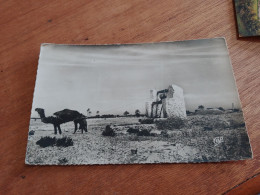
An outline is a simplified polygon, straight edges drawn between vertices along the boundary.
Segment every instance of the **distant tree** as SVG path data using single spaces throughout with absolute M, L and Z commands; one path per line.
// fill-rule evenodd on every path
M 201 106 L 198 106 L 199 111 L 200 110 L 204 110 L 204 106 L 203 105 L 199 105 Z
M 102 115 L 101 118 L 114 118 L 115 116 L 116 115 L 108 114 L 104 114 L 106 115 Z
M 136 117 L 140 117 L 140 110 L 138 109 L 134 111 L 136 112 L 135 113 Z
M 217 108 L 222 111 L 224 111 L 226 110 L 222 107 Z
M 130 112 L 126 111 L 123 113 L 125 117 L 126 116 L 130 114 L 128 113 Z
M 233 109 L 233 112 L 239 112 L 241 110 L 237 109 Z
M 87 116 L 90 117 L 92 112 L 91 111 L 89 107 L 87 110 Z

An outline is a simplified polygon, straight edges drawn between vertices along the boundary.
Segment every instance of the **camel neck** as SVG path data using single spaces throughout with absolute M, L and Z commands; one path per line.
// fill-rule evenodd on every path
M 39 114 L 42 121 L 44 121 L 42 120 L 47 117 L 45 117 L 45 112 L 43 110 L 42 112 L 38 112 L 38 114 Z

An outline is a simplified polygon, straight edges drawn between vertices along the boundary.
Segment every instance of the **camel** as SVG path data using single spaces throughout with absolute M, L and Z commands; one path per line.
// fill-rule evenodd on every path
M 72 121 L 74 122 L 75 128 L 74 135 L 77 130 L 77 124 L 79 124 L 79 130 L 80 128 L 83 134 L 83 129 L 86 133 L 87 131 L 87 122 L 85 116 L 77 111 L 73 110 L 65 109 L 61 111 L 55 112 L 53 115 L 55 116 L 49 116 L 47 117 L 46 118 L 44 109 L 40 108 L 36 108 L 35 111 L 38 112 L 42 122 L 44 123 L 48 123 L 53 124 L 54 128 L 54 133 L 57 134 L 57 129 L 58 129 L 60 134 L 62 133 L 61 131 L 60 124 L 66 123 Z

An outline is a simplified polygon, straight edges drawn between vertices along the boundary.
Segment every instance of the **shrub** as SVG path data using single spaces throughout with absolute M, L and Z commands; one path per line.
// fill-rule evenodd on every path
M 47 137 L 42 137 L 41 139 L 36 142 L 36 144 L 43 148 L 51 146 L 54 146 L 56 142 L 56 138 L 55 137 L 51 138 L 53 137 L 45 136 Z
M 168 118 L 165 120 L 159 120 L 155 121 L 155 123 L 158 129 L 179 129 L 183 127 L 184 127 L 185 123 L 185 121 L 183 119 L 176 117 L 172 118 Z
M 29 135 L 34 135 L 35 133 L 34 129 L 33 131 L 32 129 L 30 132 L 29 130 Z
M 60 147 L 64 147 L 73 146 L 73 140 L 72 139 L 67 137 L 62 137 L 64 138 L 57 139 L 56 142 L 56 146 Z
M 188 126 L 193 129 L 195 126 L 203 129 L 206 131 L 208 131 L 216 129 L 222 129 L 222 130 L 230 127 L 230 123 L 228 121 L 228 116 L 224 115 L 202 115 L 200 116 L 196 116 L 192 118 L 189 118 L 189 119 L 186 126 Z
M 150 118 L 146 119 L 139 119 L 139 122 L 142 124 L 153 124 L 154 123 L 154 119 Z
M 65 158 L 61 158 L 63 159 L 58 159 L 60 165 L 61 164 L 65 164 L 69 161 Z
M 245 127 L 245 125 L 244 121 L 241 121 L 237 119 L 238 120 L 234 119 L 230 119 L 229 121 L 231 129 L 232 128 L 236 128 Z
M 136 134 L 139 136 L 150 136 L 150 132 L 147 130 L 143 130 L 139 132 Z
M 137 154 L 137 149 L 131 149 L 131 154 Z
M 139 133 L 139 129 L 130 128 L 126 131 L 131 134 L 134 133 L 132 134 L 136 133 Z
M 114 130 L 109 126 L 111 125 L 107 125 L 105 129 L 102 133 L 103 136 L 112 136 L 112 137 L 116 135 Z
M 230 127 L 228 126 L 230 126 L 228 121 L 226 120 L 215 120 L 217 121 L 213 121 L 212 126 L 213 129 L 225 129 Z
M 211 127 L 204 127 L 205 132 L 206 131 L 210 131 L 214 129 Z
M 164 137 L 168 138 L 169 136 L 170 135 L 166 132 L 168 131 L 161 131 L 161 135 Z
M 72 139 L 67 137 L 61 138 L 56 139 L 56 137 L 52 137 L 46 136 L 47 137 L 42 137 L 41 139 L 36 142 L 36 144 L 43 148 L 51 146 L 64 147 L 73 146 L 73 141 Z

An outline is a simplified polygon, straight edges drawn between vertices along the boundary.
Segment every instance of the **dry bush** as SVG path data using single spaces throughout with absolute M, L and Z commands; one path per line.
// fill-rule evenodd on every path
M 30 130 L 28 134 L 30 135 L 34 135 L 35 133 L 34 129 L 33 131 L 32 129 L 31 132 Z
M 185 120 L 177 117 L 172 117 L 174 118 L 168 118 L 165 120 L 156 120 L 155 123 L 158 129 L 163 129 L 161 130 L 167 129 L 171 130 L 172 129 L 179 129 L 185 126 Z
M 188 122 L 187 125 L 188 127 L 193 129 L 196 127 L 200 127 L 203 129 L 208 131 L 216 129 L 225 129 L 230 127 L 230 122 L 229 124 L 228 118 L 227 116 L 223 114 L 224 115 L 197 115 L 190 117 Z
M 56 146 L 60 147 L 64 147 L 73 146 L 73 140 L 71 138 L 67 137 L 63 137 L 63 138 L 56 139 Z
M 131 128 L 130 128 L 126 131 L 131 134 L 133 133 L 134 134 L 137 133 L 135 134 L 139 133 L 139 129 Z
M 73 146 L 73 141 L 72 139 L 67 137 L 55 139 L 57 138 L 53 137 L 45 136 L 47 137 L 42 137 L 41 139 L 36 142 L 36 144 L 43 148 L 51 146 L 51 147 L 55 146 L 60 147 L 64 147 Z
M 142 124 L 153 124 L 154 123 L 154 119 L 150 118 L 146 119 L 139 119 L 139 122 Z
M 44 137 L 40 138 L 41 139 L 37 141 L 36 144 L 43 148 L 51 146 L 54 146 L 56 142 L 56 138 L 54 136 L 53 138 L 48 136 Z
M 161 136 L 168 138 L 169 136 L 168 132 L 166 131 L 161 131 Z
M 114 137 L 116 134 L 114 130 L 109 126 L 111 125 L 107 125 L 105 129 L 102 133 L 103 136 L 109 136 Z
M 57 164 L 65 164 L 69 161 L 65 158 L 62 158 L 58 159 L 59 163 Z
M 232 118 L 232 119 L 229 120 L 230 126 L 232 128 L 236 128 L 245 127 L 245 125 L 244 121 L 240 121 L 242 120 Z
M 218 120 L 214 121 L 211 121 L 212 125 L 210 126 L 214 129 L 224 129 L 229 127 L 230 125 L 228 121 L 224 120 Z
M 139 136 L 150 136 L 150 132 L 147 130 L 143 130 L 139 132 L 136 134 Z

